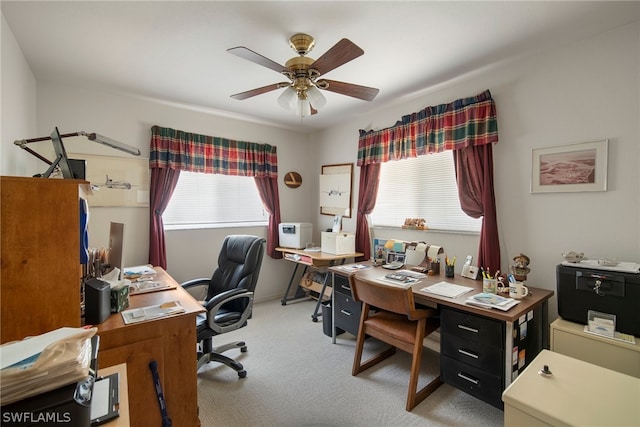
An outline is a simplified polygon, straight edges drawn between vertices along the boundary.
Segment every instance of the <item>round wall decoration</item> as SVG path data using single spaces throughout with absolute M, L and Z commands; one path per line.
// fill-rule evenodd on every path
M 302 182 L 302 178 L 300 174 L 296 172 L 289 172 L 285 174 L 284 178 L 284 182 L 287 187 L 292 188 L 296 188 L 300 186 Z

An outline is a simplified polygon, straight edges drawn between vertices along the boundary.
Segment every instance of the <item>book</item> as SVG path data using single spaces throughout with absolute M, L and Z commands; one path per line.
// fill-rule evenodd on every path
M 169 316 L 185 312 L 185 310 L 182 306 L 179 301 L 171 301 L 158 305 L 150 306 L 127 310 L 121 312 L 122 317 L 125 324 L 130 324 Z

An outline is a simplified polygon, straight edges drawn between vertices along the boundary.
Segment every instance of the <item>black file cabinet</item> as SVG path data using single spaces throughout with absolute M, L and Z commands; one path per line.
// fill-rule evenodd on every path
M 496 320 L 460 311 L 447 307 L 442 307 L 441 314 L 441 377 L 443 381 L 472 395 L 502 410 L 503 405 L 501 396 L 504 389 L 505 361 L 505 323 Z
M 333 291 L 334 305 L 334 322 L 333 326 L 336 330 L 335 335 L 339 335 L 345 331 L 357 336 L 361 311 L 361 303 L 353 299 L 348 277 L 334 273 L 334 287 Z

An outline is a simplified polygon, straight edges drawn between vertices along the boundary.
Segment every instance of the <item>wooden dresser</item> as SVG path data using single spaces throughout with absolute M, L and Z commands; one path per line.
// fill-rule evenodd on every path
M 27 336 L 37 335 L 64 326 L 77 327 L 81 326 L 81 311 L 80 222 L 79 203 L 90 191 L 89 181 L 72 180 L 1 176 L 0 180 L 1 208 L 1 278 L 0 282 L 1 300 L 1 343 L 22 339 Z

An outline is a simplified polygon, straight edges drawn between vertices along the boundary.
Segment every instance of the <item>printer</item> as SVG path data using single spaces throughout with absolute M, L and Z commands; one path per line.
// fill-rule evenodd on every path
M 281 223 L 279 226 L 279 247 L 298 249 L 305 248 L 308 243 L 312 243 L 312 223 Z

